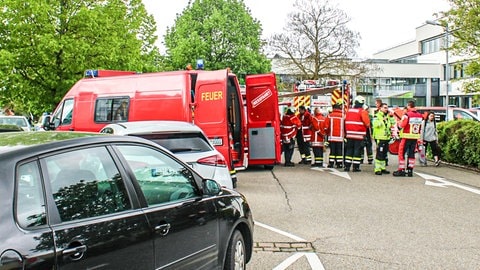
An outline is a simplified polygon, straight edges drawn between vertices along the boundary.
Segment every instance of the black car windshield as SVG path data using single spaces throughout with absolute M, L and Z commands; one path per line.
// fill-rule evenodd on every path
M 137 134 L 131 135 L 144 138 L 152 141 L 166 148 L 170 151 L 174 153 L 189 152 L 201 152 L 212 151 L 213 149 L 204 136 L 200 133 L 173 133 L 167 134 L 164 133 L 160 134 Z

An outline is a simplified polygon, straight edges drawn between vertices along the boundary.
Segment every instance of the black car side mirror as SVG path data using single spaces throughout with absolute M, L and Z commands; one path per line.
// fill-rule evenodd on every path
M 209 179 L 205 179 L 203 182 L 203 190 L 205 195 L 211 196 L 215 196 L 220 194 L 221 190 L 222 190 L 220 186 L 216 181 Z
M 54 130 L 55 128 L 54 124 L 49 121 L 51 121 L 51 117 L 52 116 L 49 115 L 45 116 L 45 117 L 42 122 L 42 125 L 45 130 Z

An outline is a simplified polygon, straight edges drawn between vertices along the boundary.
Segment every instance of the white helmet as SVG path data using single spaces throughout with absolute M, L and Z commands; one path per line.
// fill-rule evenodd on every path
M 354 100 L 355 103 L 364 104 L 365 102 L 365 98 L 362 96 L 356 96 Z

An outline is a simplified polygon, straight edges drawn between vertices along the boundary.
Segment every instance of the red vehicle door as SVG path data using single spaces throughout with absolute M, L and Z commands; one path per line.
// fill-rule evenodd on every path
M 276 78 L 274 73 L 268 73 L 270 74 L 250 75 L 246 76 L 246 93 L 245 97 L 246 101 L 248 139 L 249 151 L 249 165 L 265 165 L 270 166 L 281 162 L 280 124 L 280 117 L 278 103 L 278 94 L 276 84 Z
M 192 103 L 193 123 L 201 128 L 215 147 L 225 158 L 228 165 L 232 165 L 232 159 L 230 149 L 228 131 L 227 102 L 226 88 L 227 82 L 227 70 L 221 70 L 217 71 L 200 71 L 196 74 L 192 74 L 192 79 L 195 83 Z M 196 76 L 196 81 L 193 77 Z
M 68 98 L 63 101 L 63 103 L 58 106 L 56 110 L 53 114 L 52 119 L 50 120 L 54 125 L 56 130 L 63 131 L 73 131 L 74 129 L 74 99 L 72 98 Z

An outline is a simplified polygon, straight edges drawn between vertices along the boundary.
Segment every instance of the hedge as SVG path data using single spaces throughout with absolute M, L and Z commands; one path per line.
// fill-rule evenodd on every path
M 472 120 L 456 120 L 454 121 L 450 121 L 438 123 L 437 127 L 439 139 L 439 145 L 442 150 L 441 159 L 449 163 L 457 164 L 480 169 L 480 123 Z

